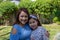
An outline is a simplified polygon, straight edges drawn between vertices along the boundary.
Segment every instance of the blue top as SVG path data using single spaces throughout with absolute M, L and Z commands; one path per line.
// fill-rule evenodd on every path
M 10 40 L 30 40 L 31 30 L 28 24 L 24 25 L 24 27 L 22 27 L 18 24 L 14 24 L 16 25 L 13 25 L 13 29 L 14 27 L 17 31 L 17 33 L 16 34 L 12 34 L 11 32 L 10 36 Z

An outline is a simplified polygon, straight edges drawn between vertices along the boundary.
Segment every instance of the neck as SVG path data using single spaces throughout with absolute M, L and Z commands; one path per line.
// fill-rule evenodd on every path
M 32 30 L 36 30 L 38 27 L 38 26 L 34 29 Z
M 20 23 L 19 25 L 23 27 L 25 24 Z

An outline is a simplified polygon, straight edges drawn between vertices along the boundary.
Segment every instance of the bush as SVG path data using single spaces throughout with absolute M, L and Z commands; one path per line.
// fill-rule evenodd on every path
M 58 18 L 56 16 L 54 19 L 53 17 L 53 21 L 55 24 L 58 20 Z
M 18 9 L 16 5 L 13 3 L 9 1 L 4 1 L 6 2 L 1 2 L 0 5 L 0 15 L 1 13 L 3 20 L 4 18 L 3 22 L 5 19 L 5 23 L 6 25 L 6 20 L 8 20 L 10 25 L 11 24 L 13 23 L 13 19 L 15 16 L 17 9 Z

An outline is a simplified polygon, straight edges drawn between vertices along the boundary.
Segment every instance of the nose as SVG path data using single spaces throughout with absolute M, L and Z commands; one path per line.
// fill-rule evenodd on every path
M 35 24 L 32 23 L 29 25 L 33 26 Z
M 24 20 L 27 18 L 23 17 Z

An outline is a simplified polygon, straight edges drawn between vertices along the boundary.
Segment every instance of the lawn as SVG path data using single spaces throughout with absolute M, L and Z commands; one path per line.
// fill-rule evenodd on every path
M 58 33 L 60 30 L 60 25 L 54 24 L 43 24 L 44 27 L 49 31 L 50 35 L 50 40 L 52 40 L 56 33 Z M 11 30 L 12 26 L 0 26 L 0 40 L 9 40 L 9 34 Z
M 9 34 L 12 27 L 10 26 L 0 26 L 0 40 L 8 40 L 9 38 Z
M 60 25 L 54 24 L 44 24 L 43 26 L 49 31 L 50 35 L 50 36 L 49 40 L 53 40 L 54 36 L 58 33 L 60 32 Z

